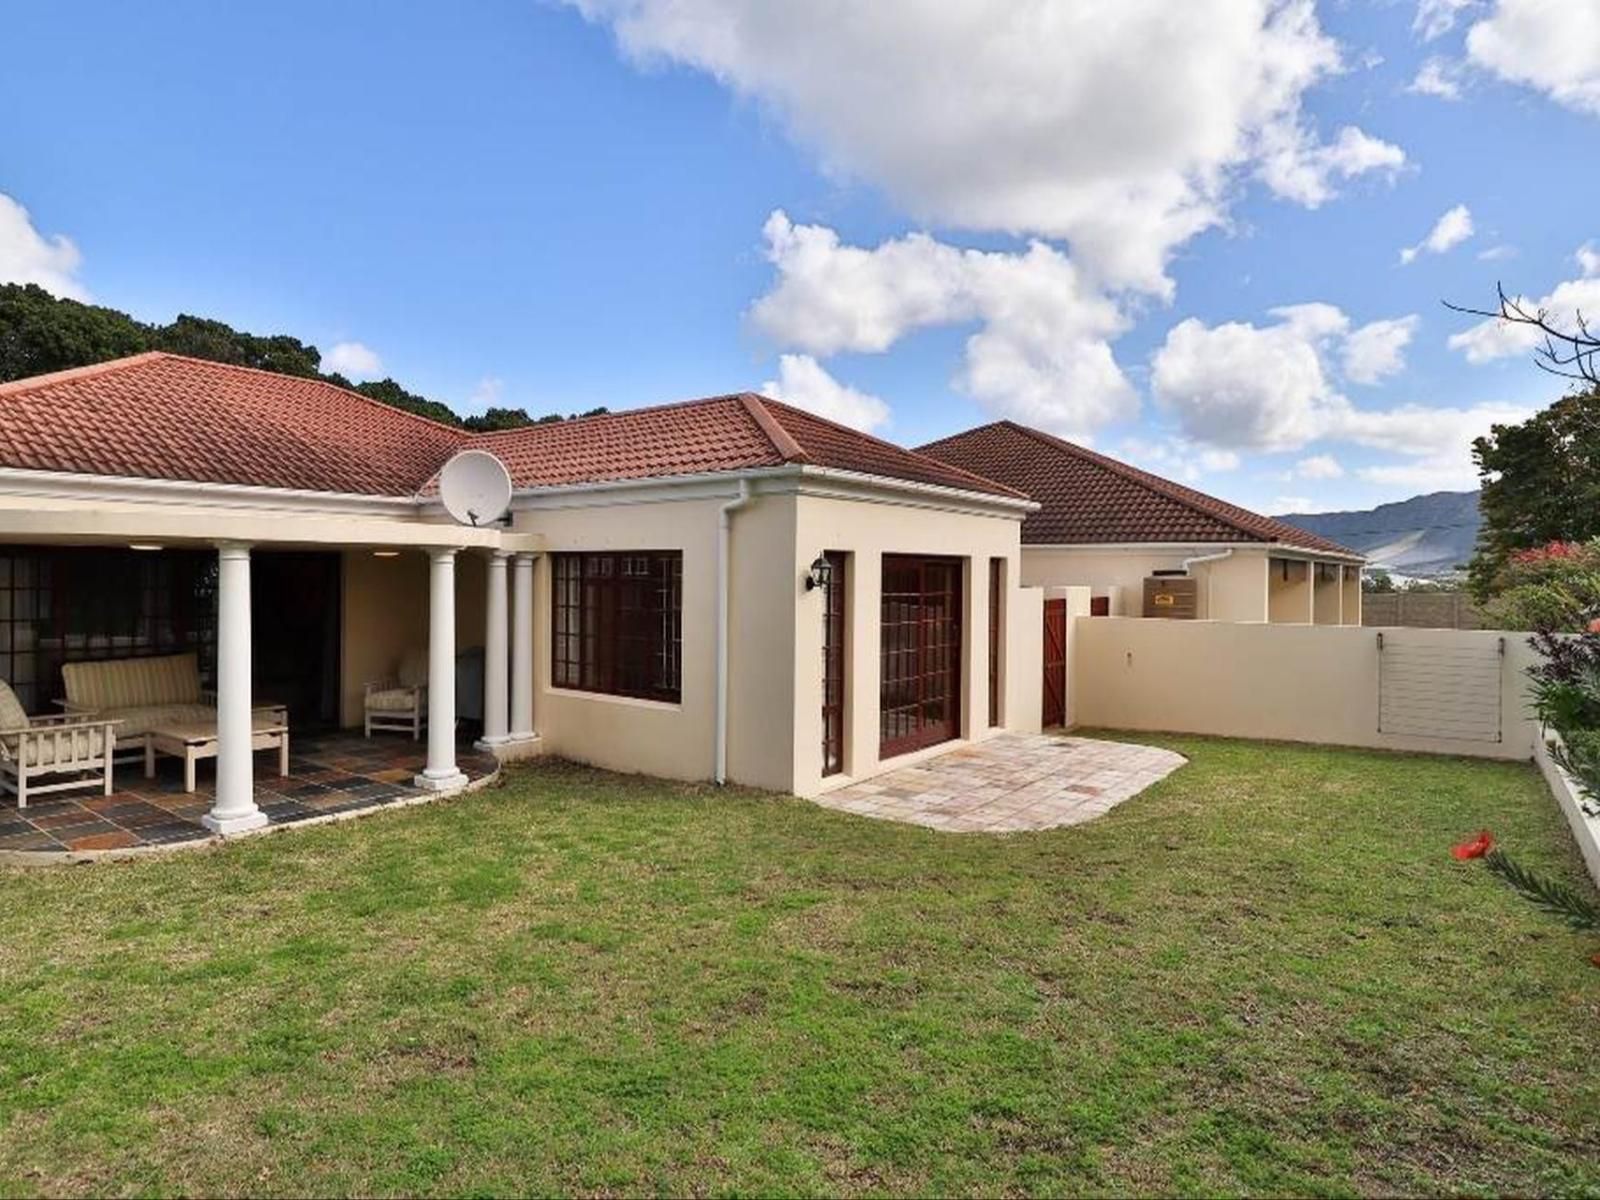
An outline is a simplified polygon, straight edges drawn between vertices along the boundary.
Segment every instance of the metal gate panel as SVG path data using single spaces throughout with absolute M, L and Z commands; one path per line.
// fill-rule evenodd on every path
M 1503 739 L 1503 725 L 1501 677 L 1504 654 L 1504 638 L 1491 643 L 1443 644 L 1433 640 L 1413 641 L 1398 632 L 1377 634 L 1379 703 L 1378 731 L 1387 734 L 1447 740 L 1498 743 Z

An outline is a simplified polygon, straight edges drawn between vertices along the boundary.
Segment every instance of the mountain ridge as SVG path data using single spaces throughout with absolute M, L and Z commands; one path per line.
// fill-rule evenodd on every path
M 1275 515 L 1275 519 L 1339 543 L 1368 556 L 1371 565 L 1407 575 L 1424 577 L 1448 574 L 1465 566 L 1472 556 L 1481 524 L 1477 491 L 1432 492 L 1362 510 Z

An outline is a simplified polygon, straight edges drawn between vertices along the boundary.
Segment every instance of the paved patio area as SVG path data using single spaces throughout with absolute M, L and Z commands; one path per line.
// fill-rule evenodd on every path
M 156 779 L 146 780 L 142 764 L 118 765 L 114 781 L 119 790 L 108 796 L 89 790 L 42 796 L 20 811 L 12 803 L 0 805 L 0 858 L 17 851 L 52 855 L 64 852 L 119 851 L 210 840 L 216 836 L 199 822 L 214 800 L 214 762 L 202 762 L 196 792 L 184 793 L 181 759 L 161 756 Z M 275 827 L 327 816 L 388 806 L 437 794 L 410 786 L 425 762 L 425 744 L 391 735 L 365 739 L 358 735 L 292 736 L 288 777 L 277 775 L 277 750 L 259 751 L 255 758 L 256 802 Z M 463 743 L 457 751 L 458 765 L 473 783 L 497 770 L 497 760 Z
M 1074 825 L 1096 818 L 1160 780 L 1187 761 L 1179 754 L 1157 747 L 1048 734 L 1006 734 L 864 782 L 849 785 L 816 798 L 818 805 L 869 817 L 900 821 L 951 832 L 1020 832 Z

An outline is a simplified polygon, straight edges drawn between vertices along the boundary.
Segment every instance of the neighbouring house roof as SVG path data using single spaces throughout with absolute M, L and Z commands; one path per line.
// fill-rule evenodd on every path
M 452 454 L 469 447 L 488 449 L 503 459 L 518 489 L 677 476 L 796 464 L 817 466 L 1012 498 L 1022 495 L 1007 486 L 748 392 L 478 435 L 422 417 L 326 382 L 155 352 L 0 385 L 0 467 L 94 475 L 241 485 L 331 493 L 407 496 L 429 491 L 436 473 Z
M 917 452 L 1011 485 L 1032 497 L 1041 507 L 1023 520 L 1023 544 L 1050 545 L 1154 543 L 1269 543 L 1360 559 L 1361 555 L 1324 538 L 1188 488 L 1041 431 L 1009 421 L 999 421 L 919 447 Z

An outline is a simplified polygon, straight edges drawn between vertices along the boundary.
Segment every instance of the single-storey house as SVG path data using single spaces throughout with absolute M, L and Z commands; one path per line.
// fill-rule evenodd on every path
M 216 697 L 217 823 L 223 831 L 253 826 L 251 714 L 265 704 L 287 706 L 291 724 L 361 727 L 368 681 L 391 679 L 405 659 L 426 661 L 428 758 L 419 785 L 457 787 L 454 735 L 458 710 L 477 699 L 454 694 L 457 649 L 483 646 L 482 740 L 503 755 L 543 751 L 617 769 L 684 779 L 724 779 L 808 796 L 963 741 L 1039 727 L 1041 597 L 1019 585 L 1020 525 L 1035 504 L 1017 490 L 759 396 L 738 394 L 481 435 L 446 426 L 322 382 L 156 352 L 0 385 L 0 673 L 30 714 L 62 700 L 63 664 L 194 652 Z M 437 495 L 439 469 L 464 449 L 486 450 L 504 463 L 513 487 L 508 517 L 488 526 L 452 521 Z
M 1353 554 L 1038 433 L 1002 423 L 914 452 L 758 395 L 736 394 L 482 434 L 447 426 L 324 382 L 152 352 L 0 385 L 0 673 L 23 723 L 58 706 L 95 711 L 112 691 L 143 704 L 120 711 L 116 743 L 158 740 L 216 759 L 215 805 L 205 823 L 223 833 L 258 827 L 252 756 L 282 728 L 402 729 L 428 743 L 418 787 L 457 788 L 457 717 L 481 722 L 481 746 L 504 758 L 546 752 L 624 771 L 734 782 L 811 796 L 1000 732 L 1038 730 L 1054 669 L 1045 654 L 1045 584 L 1133 589 L 1153 569 L 1203 559 L 1208 582 L 1204 614 L 1242 619 L 1358 619 Z M 440 472 L 467 451 L 494 457 L 510 481 L 508 512 L 483 522 L 453 520 L 440 495 Z M 1332 594 L 1303 581 L 1325 563 L 1340 573 Z M 39 756 L 91 753 L 58 733 Z M 481 653 L 480 675 L 460 674 L 463 650 Z
M 1324 538 L 1188 488 L 1047 433 L 1003 420 L 919 447 L 920 454 L 1006 484 L 1034 499 L 1040 506 L 1024 518 L 1021 530 L 1021 583 L 1027 587 L 1088 587 L 1102 615 L 1161 615 L 1161 604 L 1190 601 L 1190 616 L 1223 621 L 1361 625 L 1361 555 Z M 1179 580 L 1189 581 L 1183 594 L 1173 594 Z

